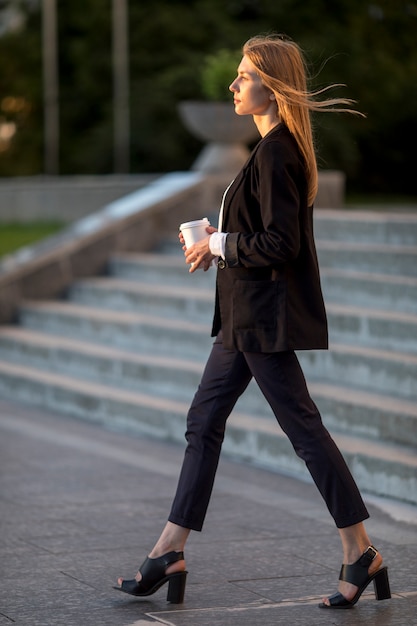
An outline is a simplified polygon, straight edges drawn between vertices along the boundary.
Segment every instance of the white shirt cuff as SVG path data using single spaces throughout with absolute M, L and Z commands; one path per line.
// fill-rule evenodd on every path
M 209 241 L 209 246 L 211 253 L 215 256 L 219 256 L 225 259 L 225 244 L 226 238 L 228 233 L 219 232 L 215 232 L 211 234 Z

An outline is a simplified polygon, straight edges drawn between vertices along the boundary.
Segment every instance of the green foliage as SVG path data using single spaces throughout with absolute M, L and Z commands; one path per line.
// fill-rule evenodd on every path
M 217 82 L 218 71 L 210 78 L 205 77 L 205 60 L 223 50 L 239 50 L 248 37 L 261 32 L 284 32 L 300 43 L 311 63 L 311 87 L 317 88 L 333 82 L 348 85 L 334 94 L 354 98 L 359 109 L 368 115 L 365 120 L 342 114 L 318 114 L 314 118 L 320 167 L 342 169 L 347 173 L 349 190 L 415 194 L 415 147 L 417 140 L 417 50 L 415 34 L 417 30 L 417 0 L 375 0 L 372 4 L 359 0 L 182 0 L 155 0 L 148 2 L 129 1 L 129 21 L 131 132 L 131 171 L 159 172 L 189 168 L 202 146 L 184 129 L 176 112 L 179 100 L 208 98 L 207 84 Z M 111 3 L 100 0 L 58 0 L 59 32 L 61 172 L 65 174 L 110 173 L 113 166 L 113 132 L 111 46 Z M 41 174 L 43 165 L 42 129 L 43 125 L 42 98 L 41 25 L 39 11 L 31 9 L 24 30 L 0 36 L 0 122 L 15 122 L 17 131 L 8 148 L 0 152 L 0 176 Z M 19 112 L 4 109 L 4 102 L 7 97 L 23 98 L 28 105 Z M 219 90 L 225 98 L 237 66 Z
M 58 34 L 60 50 L 59 56 L 61 81 L 60 86 L 61 141 L 60 170 L 62 174 L 91 173 L 104 173 L 111 172 L 113 162 L 112 149 L 113 134 L 112 125 L 112 83 L 111 60 L 111 24 L 109 7 L 103 11 L 103 0 L 58 0 L 57 6 L 58 18 Z
M 241 51 L 233 51 L 226 49 L 220 49 L 218 52 L 210 54 L 205 57 L 203 66 L 201 72 L 201 81 L 202 93 L 208 100 L 217 101 L 230 101 L 230 95 L 229 86 L 236 76 L 236 72 L 241 58 Z
M 31 244 L 57 232 L 63 228 L 63 224 L 58 222 L 44 222 L 22 223 L 16 223 L 11 222 L 0 224 L 0 257 L 13 252 L 20 248 Z

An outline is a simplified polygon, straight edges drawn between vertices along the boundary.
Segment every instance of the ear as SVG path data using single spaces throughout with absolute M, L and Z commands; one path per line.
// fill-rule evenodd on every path
M 271 101 L 275 100 L 275 94 L 273 93 L 272 92 L 269 96 L 269 97 Z

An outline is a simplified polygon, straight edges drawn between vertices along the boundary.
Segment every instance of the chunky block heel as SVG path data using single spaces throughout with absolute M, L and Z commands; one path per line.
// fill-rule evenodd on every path
M 383 567 L 370 575 L 368 572 L 370 565 L 377 555 L 378 551 L 373 546 L 369 546 L 356 563 L 349 565 L 342 565 L 339 580 L 348 582 L 358 587 L 358 590 L 352 600 L 347 600 L 339 591 L 328 598 L 330 604 L 320 603 L 318 607 L 328 609 L 347 609 L 351 608 L 356 604 L 360 597 L 371 581 L 374 583 L 375 596 L 377 600 L 391 599 L 391 595 L 387 567 Z
M 175 574 L 171 574 L 169 582 L 167 596 L 167 602 L 175 604 L 179 604 L 183 603 L 185 591 L 187 572 L 186 571 Z
M 376 572 L 374 579 L 374 587 L 376 599 L 379 601 L 391 598 L 391 594 L 389 581 L 387 568 L 384 567 Z
M 184 552 L 170 552 L 160 557 L 154 558 L 147 557 L 139 569 L 142 577 L 139 583 L 136 579 L 128 580 L 123 580 L 121 586 L 113 588 L 128 594 L 139 597 L 152 595 L 166 583 L 168 583 L 167 601 L 176 604 L 182 603 L 184 599 L 187 571 L 182 571 L 166 575 L 166 569 L 172 564 L 184 559 Z

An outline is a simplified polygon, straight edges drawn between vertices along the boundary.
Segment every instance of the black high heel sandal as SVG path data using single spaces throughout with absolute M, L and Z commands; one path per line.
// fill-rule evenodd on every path
M 167 602 L 178 604 L 182 603 L 184 599 L 187 571 L 178 572 L 166 575 L 166 570 L 169 565 L 184 559 L 184 555 L 182 551 L 180 552 L 170 552 L 160 557 L 154 558 L 147 557 L 139 569 L 142 577 L 139 583 L 136 579 L 128 580 L 123 580 L 122 585 L 113 588 L 134 596 L 148 596 L 153 594 L 162 586 L 168 582 Z
M 328 598 L 330 604 L 328 605 L 323 602 L 319 604 L 319 608 L 332 609 L 345 609 L 352 608 L 357 602 L 364 591 L 371 581 L 373 580 L 376 599 L 379 600 L 390 599 L 391 595 L 387 569 L 388 568 L 384 566 L 369 576 L 368 571 L 369 567 L 379 552 L 373 546 L 369 546 L 359 559 L 353 565 L 342 565 L 339 580 L 348 582 L 358 587 L 358 590 L 353 599 L 348 601 L 339 591 Z

